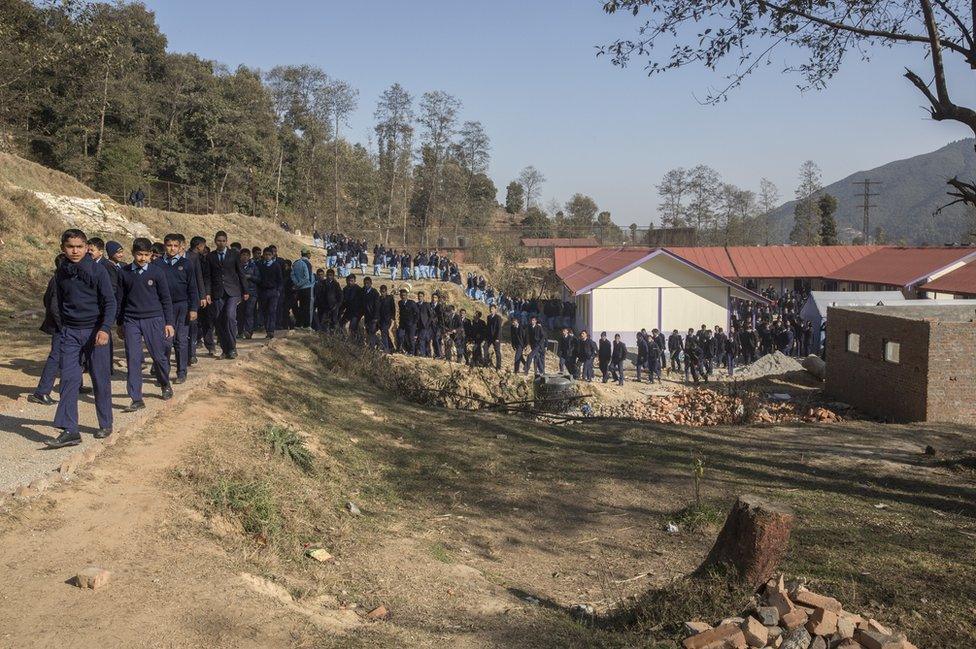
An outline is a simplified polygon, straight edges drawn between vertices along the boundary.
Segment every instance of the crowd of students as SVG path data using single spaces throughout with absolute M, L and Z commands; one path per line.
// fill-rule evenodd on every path
M 271 339 L 279 329 L 297 327 L 342 334 L 385 351 L 502 368 L 503 312 L 507 317 L 514 372 L 544 374 L 549 331 L 559 332 L 555 347 L 560 371 L 593 382 L 597 366 L 602 381 L 624 382 L 624 364 L 630 352 L 619 334 L 592 339 L 588 331 L 573 332 L 574 304 L 557 300 L 511 298 L 494 291 L 481 275 L 467 274 L 467 295 L 486 303 L 486 315 L 447 303 L 437 290 L 412 294 L 407 280 L 434 280 L 462 284 L 457 263 L 435 250 L 410 253 L 376 244 L 369 255 L 366 241 L 337 234 L 313 237 L 325 252 L 326 268 L 314 269 L 309 248 L 294 262 L 279 257 L 276 246 L 245 248 L 218 230 L 210 247 L 206 239 L 171 232 L 160 243 L 137 237 L 127 254 L 118 242 L 86 237 L 80 229 L 65 230 L 55 268 L 44 297 L 46 315 L 42 329 L 52 336 L 51 349 L 37 387 L 28 400 L 53 406 L 51 393 L 59 376 L 61 384 L 54 425 L 62 431 L 50 447 L 79 444 L 78 400 L 84 372 L 90 376 L 98 423 L 97 439 L 112 433 L 111 387 L 114 326 L 125 347 L 128 413 L 145 408 L 142 369 L 145 347 L 152 361 L 151 374 L 165 401 L 173 396 L 173 385 L 183 383 L 201 348 L 224 360 L 237 358 L 237 339 L 249 339 L 259 330 Z M 802 295 L 788 294 L 760 307 L 748 302 L 734 305 L 730 334 L 720 326 L 666 335 L 657 329 L 636 333 L 636 381 L 661 381 L 663 371 L 683 373 L 686 381 L 707 381 L 718 367 L 732 375 L 738 362 L 748 363 L 773 350 L 802 354 L 809 346 L 809 328 L 796 316 Z M 399 289 L 382 283 L 386 277 L 401 282 Z

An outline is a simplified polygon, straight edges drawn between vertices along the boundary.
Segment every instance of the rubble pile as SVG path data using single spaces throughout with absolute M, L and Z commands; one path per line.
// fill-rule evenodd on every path
M 698 426 L 711 426 L 758 422 L 769 423 L 824 422 L 837 422 L 843 420 L 835 411 L 823 406 L 810 406 L 790 401 L 775 401 L 756 393 L 737 395 L 702 389 L 676 391 L 667 395 L 653 395 L 642 401 L 637 401 L 599 405 L 593 410 L 596 416 L 633 419 L 658 423 Z
M 683 642 L 684 649 L 741 649 L 771 647 L 779 649 L 918 649 L 903 634 L 893 632 L 875 620 L 845 611 L 838 600 L 815 593 L 798 584 L 785 585 L 781 576 L 767 582 L 755 606 L 740 617 L 727 618 L 715 625 L 700 621 L 685 622 L 685 629 L 688 635 Z
M 793 372 L 804 371 L 803 365 L 796 359 L 778 351 L 764 355 L 752 363 L 737 368 L 734 375 L 735 379 L 756 379 L 787 374 Z

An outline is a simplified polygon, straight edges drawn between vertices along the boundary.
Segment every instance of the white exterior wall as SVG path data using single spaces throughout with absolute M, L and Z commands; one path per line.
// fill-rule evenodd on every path
M 601 331 L 606 331 L 611 338 L 618 332 L 629 346 L 634 344 L 638 330 L 658 328 L 667 333 L 674 329 L 684 332 L 689 328 L 697 329 L 703 324 L 710 328 L 717 324 L 726 329 L 728 321 L 729 287 L 718 279 L 664 255 L 658 255 L 644 264 L 591 291 L 593 310 L 592 335 L 596 339 Z

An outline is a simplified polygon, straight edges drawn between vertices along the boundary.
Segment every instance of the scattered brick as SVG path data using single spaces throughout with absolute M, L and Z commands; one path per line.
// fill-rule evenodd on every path
M 834 598 L 826 597 L 800 587 L 793 599 L 796 604 L 815 609 L 820 608 L 838 614 L 843 610 L 840 602 Z
M 685 639 L 682 646 L 686 649 L 726 649 L 729 645 L 736 646 L 735 643 L 741 639 L 743 648 L 745 645 L 745 638 L 740 628 L 734 625 L 724 625 L 708 630 Z
M 838 626 L 838 617 L 834 612 L 818 607 L 810 617 L 806 625 L 807 630 L 813 635 L 822 636 L 827 636 L 836 633 Z
M 106 584 L 110 577 L 111 573 L 107 570 L 93 566 L 89 566 L 80 571 L 75 577 L 75 584 L 80 588 L 96 590 Z
M 793 611 L 781 616 L 780 625 L 787 629 L 791 630 L 805 625 L 808 619 L 807 613 L 801 609 L 794 609 Z
M 769 638 L 769 633 L 765 625 L 754 617 L 751 616 L 742 622 L 741 628 L 747 644 L 751 647 L 761 648 L 766 646 Z

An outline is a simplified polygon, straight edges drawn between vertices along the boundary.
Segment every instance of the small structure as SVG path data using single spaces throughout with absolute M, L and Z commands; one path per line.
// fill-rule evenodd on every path
M 564 285 L 564 300 L 575 300 L 577 317 L 576 328 L 589 330 L 595 338 L 602 330 L 612 335 L 619 333 L 623 341 L 632 346 L 639 330 L 657 328 L 662 331 L 697 329 L 704 323 L 708 328 L 717 324 L 729 328 L 730 298 L 769 302 L 760 295 L 703 268 L 667 249 L 626 247 L 614 249 L 603 249 L 557 272 Z
M 584 248 L 591 249 L 591 252 L 600 247 L 599 240 L 592 236 L 577 238 L 539 238 L 525 237 L 520 240 L 520 244 L 524 248 L 526 255 L 530 258 L 545 258 L 552 256 L 554 248 Z
M 826 391 L 831 397 L 849 403 L 860 410 L 891 421 L 939 421 L 976 424 L 976 320 L 976 301 L 965 300 L 950 304 L 905 303 L 901 305 L 842 307 L 828 308 L 830 330 L 827 339 L 827 378 Z
M 827 311 L 829 307 L 883 305 L 904 301 L 904 296 L 901 291 L 849 292 L 812 291 L 800 311 L 800 316 L 803 320 L 811 323 L 813 332 L 813 346 L 811 353 L 820 354 L 823 338 L 823 329 L 827 321 Z
M 941 298 L 949 297 L 953 298 L 976 299 L 976 260 L 965 265 L 924 284 L 919 287 L 930 297 Z

